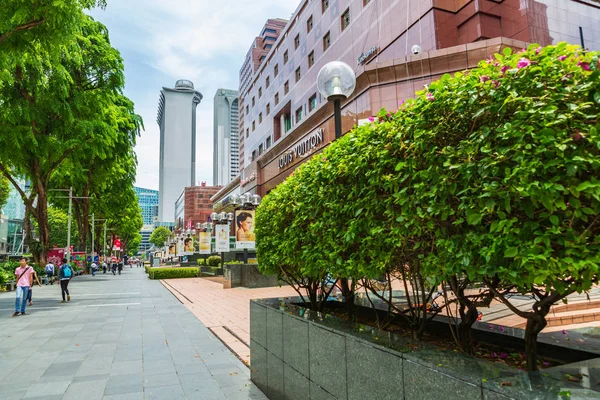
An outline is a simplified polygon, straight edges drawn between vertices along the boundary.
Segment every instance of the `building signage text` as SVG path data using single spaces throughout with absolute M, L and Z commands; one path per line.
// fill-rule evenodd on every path
M 280 157 L 278 164 L 280 169 L 281 169 L 292 163 L 296 158 L 304 156 L 305 154 L 309 154 L 312 150 L 320 145 L 324 140 L 324 131 L 321 127 L 312 134 L 302 140 L 291 149 Z
M 366 52 L 360 54 L 357 61 L 358 61 L 358 65 L 364 64 L 365 62 L 375 54 L 378 52 L 378 48 L 375 46 L 371 48 Z
M 242 179 L 241 178 L 240 184 L 242 187 L 245 186 L 251 182 L 255 180 L 256 180 L 256 174 L 254 171 L 249 177 Z

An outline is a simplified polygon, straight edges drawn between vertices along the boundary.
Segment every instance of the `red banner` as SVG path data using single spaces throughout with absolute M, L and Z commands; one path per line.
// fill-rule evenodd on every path
M 60 249 L 54 248 L 56 249 L 49 250 L 47 256 L 47 261 L 55 265 L 55 267 L 58 267 L 62 265 L 62 261 L 65 256 L 65 249 Z

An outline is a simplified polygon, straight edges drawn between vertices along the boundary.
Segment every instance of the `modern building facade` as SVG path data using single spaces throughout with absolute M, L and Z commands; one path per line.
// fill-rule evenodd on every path
M 158 216 L 159 192 L 155 190 L 138 187 L 134 187 L 138 200 L 139 205 L 142 211 L 143 223 L 145 225 L 154 225 Z
M 221 188 L 220 186 L 207 186 L 204 181 L 201 186 L 186 187 L 180 194 L 175 205 L 176 214 L 175 227 L 186 229 L 188 228 L 195 229 L 197 223 L 209 222 L 209 215 L 213 212 L 213 205 L 211 199 Z
M 214 97 L 214 126 L 213 161 L 213 185 L 218 186 L 226 185 L 239 174 L 239 151 L 238 144 L 239 136 L 238 131 L 239 125 L 238 92 L 234 90 L 218 89 Z
M 283 28 L 287 25 L 288 21 L 283 19 L 268 19 L 261 31 L 260 35 L 255 38 L 247 54 L 240 70 L 239 85 L 239 93 L 246 93 L 251 86 L 256 73 L 282 32 Z M 240 169 L 243 164 L 244 152 L 244 135 L 242 134 L 245 130 L 244 118 L 239 118 L 239 149 Z M 248 98 L 248 103 L 244 103 L 244 97 L 239 97 L 239 106 L 240 114 L 249 114 L 250 98 Z
M 159 195 L 158 218 L 160 222 L 174 222 L 174 204 L 184 187 L 195 185 L 196 156 L 195 152 L 196 142 L 196 108 L 202 99 L 202 94 L 194 89 L 194 84 L 188 80 L 178 80 L 174 88 L 163 87 L 160 94 L 157 121 L 160 128 L 159 186 Z
M 396 111 L 399 103 L 442 75 L 475 67 L 482 60 L 506 47 L 521 48 L 530 43 L 547 45 L 563 41 L 583 45 L 589 49 L 600 49 L 600 2 L 588 0 L 454 0 L 427 0 L 378 2 L 370 0 L 303 0 L 253 75 L 250 83 L 240 81 L 240 139 L 245 142 L 240 155 L 240 192 L 265 194 L 285 179 L 297 165 L 321 150 L 335 138 L 332 105 L 318 93 L 316 81 L 319 70 L 329 61 L 340 60 L 353 67 L 357 78 L 357 89 L 342 105 L 342 133 L 347 132 L 384 108 Z M 227 198 L 217 196 L 212 200 L 226 204 Z

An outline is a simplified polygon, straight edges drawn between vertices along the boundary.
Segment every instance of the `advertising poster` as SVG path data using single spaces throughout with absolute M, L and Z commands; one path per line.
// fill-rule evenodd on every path
M 199 253 L 202 254 L 211 254 L 211 237 L 209 232 L 200 232 L 199 235 Z
M 229 225 L 215 225 L 215 252 L 229 252 Z
M 182 238 L 178 238 L 176 242 L 176 255 L 179 256 L 183 256 L 184 254 L 184 239 Z
M 255 244 L 254 222 L 255 210 L 236 210 L 235 215 L 235 225 L 236 245 L 236 249 L 255 249 Z
M 171 257 L 176 255 L 176 244 L 174 243 L 170 243 L 168 247 L 168 256 Z
M 193 239 L 194 238 L 189 235 L 188 236 L 182 239 L 183 243 L 183 246 L 182 253 L 178 255 L 190 255 L 194 254 L 194 244 Z
M 73 260 L 73 266 L 77 266 L 78 268 L 85 269 L 86 263 L 86 253 L 84 252 L 75 252 L 72 254 Z
M 61 249 L 55 248 L 53 249 L 48 251 L 47 260 L 48 262 L 53 264 L 57 268 L 62 265 L 62 260 L 65 256 L 65 249 L 59 248 Z

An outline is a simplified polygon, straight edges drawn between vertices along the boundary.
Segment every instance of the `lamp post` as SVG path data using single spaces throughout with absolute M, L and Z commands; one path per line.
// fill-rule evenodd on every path
M 341 107 L 341 101 L 346 99 L 354 92 L 356 85 L 356 78 L 354 72 L 350 66 L 343 62 L 339 61 L 334 61 L 328 63 L 322 67 L 318 74 L 317 81 L 317 87 L 322 96 L 329 101 L 333 101 L 334 105 L 334 115 L 335 137 L 337 139 L 342 136 Z

